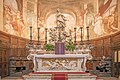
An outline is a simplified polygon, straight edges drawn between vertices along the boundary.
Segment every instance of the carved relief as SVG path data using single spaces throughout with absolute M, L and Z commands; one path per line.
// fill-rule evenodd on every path
M 47 64 L 48 65 L 47 69 L 52 70 L 73 70 L 77 68 L 77 61 L 70 61 L 66 59 L 61 60 L 57 59 L 49 61 L 44 61 L 43 64 Z M 45 65 L 44 67 L 46 67 Z

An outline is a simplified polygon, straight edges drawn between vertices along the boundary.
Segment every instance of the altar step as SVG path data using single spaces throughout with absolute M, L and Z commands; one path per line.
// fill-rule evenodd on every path
M 73 72 L 43 72 L 45 73 L 41 72 L 37 72 L 39 73 L 30 73 L 29 75 L 25 75 L 23 76 L 24 80 L 97 80 L 97 76 L 96 75 L 92 75 L 89 73 Z
M 97 76 L 96 75 L 86 74 L 68 74 L 68 80 L 97 80 Z
M 55 73 L 54 75 L 53 73 L 51 80 L 68 80 L 68 78 L 67 74 L 61 73 Z
M 5 77 L 1 79 L 0 80 L 23 80 L 23 78 L 21 77 L 13 77 L 7 76 L 9 77 Z M 101 77 L 97 78 L 97 80 L 120 80 L 120 79 L 113 77 Z M 79 80 L 78 78 L 77 80 Z M 41 79 L 40 78 L 40 80 L 41 80 Z
M 46 74 L 48 73 L 44 74 L 37 74 L 31 73 L 28 75 L 24 75 L 23 78 L 25 80 L 51 80 L 51 78 L 52 74 Z

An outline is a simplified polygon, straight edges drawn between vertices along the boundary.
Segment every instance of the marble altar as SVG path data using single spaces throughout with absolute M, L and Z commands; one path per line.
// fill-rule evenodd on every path
M 88 58 L 89 59 L 93 57 L 89 54 L 66 54 L 62 55 L 50 54 L 41 54 L 43 55 L 37 54 L 29 54 L 27 57 L 28 60 L 33 60 L 34 66 L 33 70 L 35 71 L 33 72 L 85 72 L 87 70 L 86 66 L 86 62 Z

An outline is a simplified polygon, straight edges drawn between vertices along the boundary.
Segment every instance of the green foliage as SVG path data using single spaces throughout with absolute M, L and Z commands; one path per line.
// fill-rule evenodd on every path
M 73 43 L 69 43 L 71 44 L 68 44 L 65 46 L 66 50 L 73 51 L 75 50 L 75 45 Z
M 54 45 L 50 44 L 45 44 L 44 47 L 46 51 L 53 51 L 54 49 Z

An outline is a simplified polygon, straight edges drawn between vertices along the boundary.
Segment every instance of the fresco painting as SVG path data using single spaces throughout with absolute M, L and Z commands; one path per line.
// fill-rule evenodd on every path
M 117 24 L 118 21 L 117 16 L 118 15 L 117 12 L 118 14 L 117 7 L 117 0 L 104 0 L 103 3 L 100 4 L 99 9 L 99 13 L 102 19 L 101 18 L 102 24 L 101 23 L 102 26 L 103 34 L 107 34 L 115 32 L 119 30 Z
M 23 36 L 24 34 L 25 25 L 24 21 L 22 17 L 22 7 L 23 9 L 22 4 L 22 0 L 4 0 L 4 30 L 3 28 L 4 31 L 9 33 L 13 35 L 19 36 Z
M 70 28 L 72 31 L 72 37 L 74 37 L 74 27 L 78 28 L 77 29 L 77 38 L 79 41 L 80 37 L 80 31 L 79 31 L 81 26 L 82 26 L 84 30 L 83 29 L 84 35 L 83 34 L 85 40 L 86 36 L 86 26 L 89 26 L 90 28 L 90 33 L 91 37 L 89 38 L 94 38 L 106 35 L 119 31 L 118 24 L 118 19 L 117 0 L 98 0 L 98 5 L 97 12 L 95 12 L 95 7 L 97 6 L 92 3 L 84 4 L 82 5 L 82 9 L 78 12 L 79 16 L 78 15 L 77 17 L 79 17 L 79 25 L 75 22 L 77 22 L 77 18 L 74 16 L 70 14 L 64 13 L 64 15 L 70 20 L 66 21 L 67 23 L 66 31 L 67 31 L 68 33 Z M 27 23 L 24 22 L 23 17 L 23 0 L 4 0 L 4 26 L 3 31 L 10 34 L 22 37 L 26 37 L 24 35 L 26 31 L 28 31 L 27 33 L 29 33 L 29 30 Z M 40 37 L 41 35 L 41 40 L 44 40 L 45 36 L 45 28 L 50 28 L 55 26 L 55 18 L 51 18 L 56 14 L 50 14 L 46 20 L 44 17 L 38 17 L 37 26 L 41 28 L 41 32 Z M 37 39 L 37 27 L 33 32 L 34 36 L 34 37 L 32 38 Z M 34 14 L 33 17 L 35 16 Z M 29 36 L 28 34 L 27 37 Z M 77 14 L 73 14 L 75 15 Z M 28 30 L 26 30 L 27 28 Z M 27 19 L 27 16 L 26 17 Z

